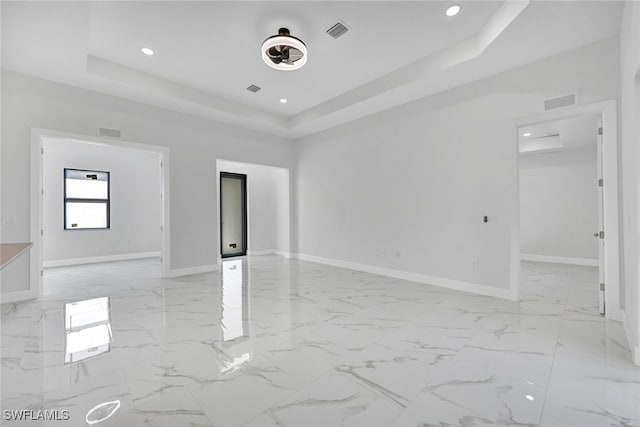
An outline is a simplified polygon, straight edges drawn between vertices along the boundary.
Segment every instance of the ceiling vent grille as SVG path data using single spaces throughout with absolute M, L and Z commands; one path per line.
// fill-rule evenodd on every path
M 100 127 L 99 130 L 99 136 L 103 137 L 114 138 L 120 138 L 121 136 L 121 131 L 117 129 L 104 128 Z
M 346 24 L 341 21 L 338 21 L 338 22 L 326 31 L 329 35 L 336 39 L 340 37 L 346 33 L 349 29 Z
M 544 105 L 545 111 L 561 108 L 578 104 L 578 93 L 571 93 L 554 98 L 548 99 L 544 101 Z
M 256 93 L 261 90 L 261 87 L 253 84 L 248 87 L 247 86 L 247 90 L 253 93 Z

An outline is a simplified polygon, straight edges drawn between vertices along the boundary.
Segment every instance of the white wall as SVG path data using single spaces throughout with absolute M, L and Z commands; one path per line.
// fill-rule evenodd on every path
M 71 260 L 90 257 L 103 257 L 119 255 L 131 255 L 154 252 L 159 253 L 161 246 L 161 204 L 160 157 L 159 153 L 109 146 L 103 146 L 60 139 L 44 139 L 43 172 L 43 222 L 45 234 L 43 240 L 43 258 L 46 266 L 48 262 L 57 261 L 54 265 L 59 265 L 61 260 Z M 110 230 L 64 230 L 63 177 L 65 168 L 97 170 L 110 172 Z
M 566 149 L 560 152 L 541 155 L 524 155 L 520 157 L 520 224 L 521 254 L 527 254 L 598 261 L 598 241 L 592 234 L 598 231 L 597 176 L 597 157 L 595 142 L 593 146 L 576 149 Z
M 543 99 L 574 90 L 580 91 L 582 103 L 618 97 L 617 70 L 618 57 L 617 40 L 612 39 L 585 47 L 423 99 L 410 104 L 296 141 L 295 219 L 298 231 L 295 251 L 307 255 L 426 276 L 434 283 L 472 284 L 466 288 L 496 295 L 495 288 L 509 288 L 512 217 L 518 188 L 511 178 L 516 166 L 514 119 L 542 113 Z M 489 216 L 488 224 L 475 223 L 473 217 Z
M 248 254 L 271 252 L 289 252 L 289 173 L 287 169 L 271 167 L 262 165 L 219 160 L 217 163 L 218 177 L 220 172 L 229 172 L 247 175 L 248 233 Z
M 627 318 L 625 324 L 632 346 L 635 346 L 635 362 L 640 365 L 640 296 L 638 280 L 640 276 L 638 270 L 640 266 L 638 247 L 640 237 L 638 231 L 640 195 L 639 175 L 640 163 L 640 152 L 637 148 L 640 143 L 640 98 L 638 94 L 640 83 L 640 2 L 627 0 L 623 11 L 620 38 L 621 64 L 620 68 L 621 94 L 621 146 L 623 209 L 621 221 L 624 225 L 623 242 L 624 248 L 623 255 L 624 278 L 621 293 L 624 308 Z
M 292 164 L 292 146 L 287 140 L 212 121 L 172 112 L 122 99 L 30 77 L 3 70 L 2 81 L 2 217 L 14 220 L 15 224 L 1 227 L 4 241 L 29 241 L 29 179 L 30 129 L 34 127 L 86 135 L 96 135 L 98 127 L 121 129 L 123 140 L 166 147 L 170 150 L 170 178 L 171 252 L 170 267 L 178 273 L 192 267 L 216 269 L 218 256 L 217 191 L 215 184 L 216 159 L 221 158 L 290 168 Z M 28 278 L 24 279 L 23 289 L 28 288 Z

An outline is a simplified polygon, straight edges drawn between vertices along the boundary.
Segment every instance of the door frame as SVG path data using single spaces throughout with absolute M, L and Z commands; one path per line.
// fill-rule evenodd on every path
M 620 304 L 619 221 L 618 189 L 619 185 L 618 168 L 619 168 L 618 149 L 617 100 L 612 99 L 590 104 L 573 106 L 551 111 L 536 115 L 514 120 L 512 133 L 513 137 L 511 146 L 513 163 L 512 178 L 513 191 L 516 195 L 512 209 L 513 215 L 511 219 L 511 259 L 510 290 L 513 300 L 520 300 L 520 193 L 519 168 L 518 129 L 524 126 L 588 115 L 601 115 L 603 131 L 602 140 L 603 182 L 605 245 L 604 261 L 605 281 L 605 300 L 607 301 L 606 318 L 611 320 L 622 321 L 623 316 Z
M 244 174 L 220 171 L 219 174 L 219 211 L 220 255 L 221 259 L 242 256 L 246 256 L 248 249 L 248 227 L 247 206 L 247 175 Z M 222 179 L 224 178 L 240 179 L 242 195 L 241 199 L 242 205 L 242 251 L 231 254 L 223 254 L 223 232 L 222 221 L 223 217 L 222 186 Z
M 44 237 L 43 228 L 43 170 L 44 166 L 43 157 L 43 142 L 44 138 L 69 139 L 89 144 L 93 144 L 140 150 L 159 154 L 161 179 L 160 177 L 161 219 L 160 230 L 162 234 L 161 243 L 161 277 L 171 277 L 170 249 L 171 245 L 170 218 L 170 185 L 169 148 L 167 147 L 129 141 L 39 128 L 31 128 L 30 139 L 30 239 L 33 244 L 31 251 L 30 277 L 29 290 L 12 301 L 26 300 L 39 297 L 42 293 L 43 283 L 43 246 L 42 242 Z M 7 303 L 9 295 L 2 297 Z

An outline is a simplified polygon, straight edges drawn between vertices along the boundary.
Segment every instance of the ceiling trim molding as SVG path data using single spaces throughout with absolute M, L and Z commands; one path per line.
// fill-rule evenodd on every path
M 253 122 L 277 130 L 288 129 L 288 123 L 287 118 L 239 103 L 204 91 L 147 73 L 92 55 L 87 55 L 87 61 L 86 70 L 89 74 L 114 81 L 154 95 L 180 100 L 216 111 L 219 116 L 236 121 Z
M 317 105 L 290 118 L 288 124 L 290 129 L 294 129 L 310 123 L 316 120 L 374 98 L 385 93 L 392 91 L 417 80 L 424 79 L 437 73 L 480 56 L 519 15 L 529 6 L 530 0 L 506 0 L 475 36 L 455 44 L 436 53 L 424 57 L 406 66 L 337 96 L 323 103 Z

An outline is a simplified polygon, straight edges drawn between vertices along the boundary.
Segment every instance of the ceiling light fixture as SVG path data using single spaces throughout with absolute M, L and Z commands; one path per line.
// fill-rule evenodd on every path
M 288 100 L 284 98 L 281 98 L 280 101 L 280 103 L 284 104 L 288 102 Z
M 290 31 L 286 28 L 280 28 L 277 35 L 271 36 L 264 41 L 261 48 L 263 61 L 269 66 L 275 69 L 288 71 L 298 69 L 305 65 L 307 61 L 307 47 L 303 41 L 290 35 Z
M 154 54 L 154 51 L 151 49 L 147 47 L 142 47 L 140 51 L 146 55 L 150 56 Z
M 527 132 L 523 134 L 524 137 L 528 137 L 532 135 L 531 132 Z
M 452 17 L 456 15 L 460 12 L 461 8 L 459 5 L 452 5 L 454 6 L 450 6 L 446 11 L 446 15 L 449 17 Z

